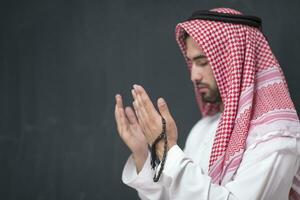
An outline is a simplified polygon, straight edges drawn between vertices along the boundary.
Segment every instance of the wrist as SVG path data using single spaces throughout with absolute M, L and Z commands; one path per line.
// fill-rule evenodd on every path
M 142 151 L 138 151 L 132 152 L 132 156 L 135 158 L 147 158 L 148 154 L 148 150 L 144 150 Z
M 137 172 L 138 174 L 142 169 L 143 167 L 145 162 L 146 162 L 148 155 L 148 151 L 143 151 L 141 152 L 134 152 L 132 153 L 132 157 L 135 163 Z
M 164 151 L 164 141 L 162 140 L 157 144 L 156 149 L 156 153 L 160 161 L 162 160 Z M 174 145 L 178 145 L 177 144 L 176 142 L 172 142 L 168 141 L 167 150 L 168 152 Z

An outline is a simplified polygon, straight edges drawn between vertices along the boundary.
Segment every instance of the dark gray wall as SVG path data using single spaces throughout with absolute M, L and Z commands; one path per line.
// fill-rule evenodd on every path
M 192 86 L 183 58 L 174 38 L 174 29 L 176 24 L 184 20 L 193 10 L 224 6 L 239 9 L 245 13 L 261 16 L 264 23 L 264 32 L 268 37 L 275 54 L 279 59 L 288 81 L 293 99 L 298 110 L 300 109 L 299 77 L 300 49 L 299 41 L 300 31 L 299 0 L 281 1 L 254 0 L 252 1 L 222 0 L 159 1 L 155 0 L 139 1 L 106 0 L 42 1 L 38 0 L 20 1 L 2 1 L 0 5 L 1 40 L 0 47 L 0 186 L 0 200 L 83 200 L 106 199 L 137 199 L 136 192 L 121 183 L 121 174 L 123 166 L 130 152 L 118 137 L 113 116 L 114 106 L 114 96 L 118 91 L 125 96 L 127 105 L 131 102 L 130 89 L 134 82 L 144 85 L 154 100 L 162 95 L 168 101 L 178 125 L 180 134 L 179 143 L 182 148 L 188 131 L 200 116 L 195 103 Z

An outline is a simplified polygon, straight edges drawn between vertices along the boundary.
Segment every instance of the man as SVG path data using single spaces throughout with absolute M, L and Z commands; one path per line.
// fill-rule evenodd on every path
M 136 189 L 141 199 L 243 199 L 270 199 L 274 200 L 293 199 L 299 199 L 300 186 L 299 181 L 300 175 L 298 171 L 300 160 L 300 126 L 297 114 L 288 92 L 287 85 L 280 67 L 265 38 L 256 23 L 258 19 L 246 17 L 236 10 L 225 8 L 217 8 L 206 14 L 200 13 L 202 19 L 193 16 L 185 22 L 178 24 L 176 28 L 176 38 L 186 60 L 191 73 L 191 79 L 194 83 L 196 96 L 203 118 L 191 129 L 183 152 L 177 145 L 177 130 L 175 122 L 170 113 L 166 103 L 162 98 L 158 99 L 158 113 L 146 92 L 141 86 L 135 85 L 132 91 L 134 112 L 130 107 L 123 108 L 121 95 L 116 95 L 116 103 L 115 114 L 119 134 L 132 153 L 125 166 L 122 179 L 124 183 Z M 150 159 L 156 153 L 161 162 L 154 172 L 151 168 Z M 158 141 L 157 146 L 153 145 L 164 132 L 164 125 L 162 118 L 166 121 L 166 138 Z M 151 179 L 161 172 L 161 178 L 156 182 Z M 148 144 L 154 146 L 155 152 L 148 152 Z

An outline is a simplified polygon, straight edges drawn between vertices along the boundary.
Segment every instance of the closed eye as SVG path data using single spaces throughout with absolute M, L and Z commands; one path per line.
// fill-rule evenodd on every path
M 196 61 L 196 65 L 199 66 L 206 66 L 208 64 L 208 60 L 206 59 L 199 59 Z

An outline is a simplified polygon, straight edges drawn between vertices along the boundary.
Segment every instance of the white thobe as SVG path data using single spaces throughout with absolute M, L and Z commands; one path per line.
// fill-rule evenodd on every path
M 293 183 L 293 179 L 299 167 L 299 158 L 300 146 L 299 139 L 290 137 L 278 137 L 247 147 L 244 153 L 243 158 L 233 180 L 221 186 L 212 183 L 211 178 L 208 174 L 209 159 L 220 115 L 220 114 L 210 117 L 205 117 L 195 124 L 188 137 L 183 152 L 177 144 L 171 148 L 168 152 L 164 169 L 159 181 L 157 183 L 153 182 L 153 177 L 155 172 L 151 169 L 150 162 L 150 153 L 141 171 L 137 174 L 136 167 L 131 155 L 128 159 L 123 170 L 122 179 L 124 183 L 137 190 L 138 194 L 141 199 L 160 200 L 176 199 L 185 200 L 191 200 L 195 199 L 204 200 L 231 200 L 235 199 L 244 200 L 287 200 Z

